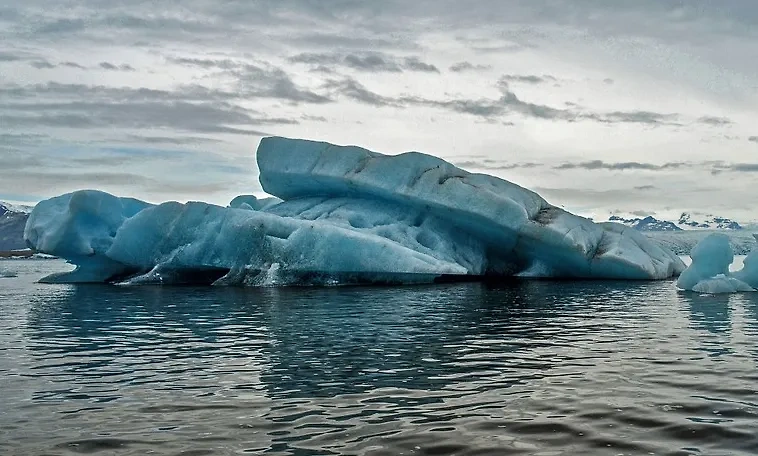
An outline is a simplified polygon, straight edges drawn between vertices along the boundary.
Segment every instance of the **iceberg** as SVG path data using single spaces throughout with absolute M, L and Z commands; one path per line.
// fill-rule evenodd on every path
M 756 246 L 745 258 L 743 262 L 743 268 L 733 274 L 734 278 L 741 281 L 749 286 L 758 290 L 758 246 Z M 753 234 L 756 241 L 758 241 L 758 234 Z
M 151 204 L 92 190 L 79 191 L 40 202 L 31 214 L 25 230 L 26 243 L 35 250 L 67 259 L 78 268 L 70 273 L 48 277 L 45 281 L 144 283 L 199 283 L 252 286 L 365 283 L 420 283 L 511 276 L 612 279 L 664 279 L 681 273 L 685 268 L 681 259 L 634 230 L 616 223 L 596 223 L 549 204 L 537 194 L 505 180 L 488 175 L 468 173 L 439 158 L 415 152 L 387 156 L 358 147 L 276 137 L 262 139 L 256 153 L 261 185 L 271 199 L 242 194 L 225 207 L 199 202 Z
M 281 202 L 281 200 L 272 197 L 268 198 L 259 199 L 253 195 L 239 195 L 232 200 L 229 204 L 229 207 L 238 209 L 257 210 L 261 210 Z
M 691 253 L 692 263 L 680 276 L 677 281 L 677 285 L 680 289 L 709 294 L 744 292 L 754 292 L 758 286 L 758 248 L 754 248 L 752 252 L 745 258 L 743 268 L 733 273 L 728 270 L 734 259 L 734 255 L 728 236 L 718 233 L 709 235 L 697 244 Z M 753 236 L 758 240 L 758 235 Z
M 33 209 L 24 228 L 24 238 L 27 245 L 35 251 L 63 258 L 78 267 L 72 272 L 56 274 L 46 277 L 45 282 L 75 283 L 80 282 L 105 282 L 119 275 L 127 273 L 133 269 L 108 257 L 106 253 L 123 222 L 151 205 L 133 198 L 119 198 L 103 192 L 91 190 L 83 190 L 42 201 Z

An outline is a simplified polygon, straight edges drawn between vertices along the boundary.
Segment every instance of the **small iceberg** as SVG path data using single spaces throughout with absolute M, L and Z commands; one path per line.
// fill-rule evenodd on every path
M 733 251 L 727 235 L 716 233 L 708 236 L 698 243 L 691 253 L 692 263 L 680 276 L 677 281 L 678 288 L 701 293 L 710 294 L 745 292 L 754 292 L 758 287 L 758 248 L 754 248 L 745 258 L 743 269 L 732 273 L 728 270 L 734 259 Z M 758 241 L 758 235 L 753 235 Z

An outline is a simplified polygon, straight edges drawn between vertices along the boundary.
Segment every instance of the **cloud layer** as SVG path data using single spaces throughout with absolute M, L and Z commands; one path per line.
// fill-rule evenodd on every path
M 0 194 L 42 198 L 75 188 L 98 187 L 150 199 L 203 199 L 222 203 L 235 194 L 258 191 L 253 152 L 261 135 L 279 134 L 361 145 L 390 153 L 417 149 L 445 157 L 469 169 L 500 175 L 529 187 L 542 188 L 573 207 L 591 212 L 640 209 L 636 205 L 724 210 L 750 215 L 758 208 L 733 196 L 756 183 L 758 64 L 758 6 L 746 0 L 736 0 L 721 8 L 713 2 L 552 0 L 483 0 L 468 4 L 446 0 L 403 2 L 338 1 L 226 2 L 191 0 L 179 9 L 143 2 L 127 5 L 98 0 L 76 0 L 61 5 L 31 0 L 0 7 L 0 141 Z

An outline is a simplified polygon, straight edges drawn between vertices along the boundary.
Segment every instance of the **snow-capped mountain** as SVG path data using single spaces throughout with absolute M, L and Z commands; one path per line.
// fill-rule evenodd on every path
M 0 201 L 0 215 L 1 215 L 7 212 L 13 212 L 18 213 L 29 214 L 33 210 L 33 206 L 25 205 L 14 204 Z
M 677 225 L 685 229 L 709 229 L 732 230 L 740 230 L 744 228 L 739 223 L 728 218 L 717 216 L 710 214 L 706 214 L 683 212 L 677 222 Z
M 743 224 L 728 218 L 711 214 L 695 212 L 682 212 L 678 219 L 673 219 L 667 220 L 642 213 L 624 214 L 615 211 L 608 219 L 608 221 L 622 224 L 631 227 L 640 231 L 670 231 L 693 230 L 742 230 L 746 228 L 752 229 L 754 225 L 748 224 Z
M 0 251 L 5 251 L 25 249 L 26 247 L 23 237 L 24 228 L 31 208 L 27 206 L 21 206 L 0 202 Z
M 659 220 L 651 216 L 649 216 L 642 218 L 625 218 L 615 215 L 609 217 L 609 221 L 619 223 L 633 228 L 640 231 L 681 231 L 682 229 L 672 222 L 663 220 Z

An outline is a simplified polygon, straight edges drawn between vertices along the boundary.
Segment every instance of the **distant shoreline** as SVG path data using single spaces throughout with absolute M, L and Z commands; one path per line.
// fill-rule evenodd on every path
M 22 250 L 0 251 L 0 258 L 15 258 L 19 257 L 24 258 L 28 258 L 34 255 L 34 251 L 30 249 L 26 249 Z

